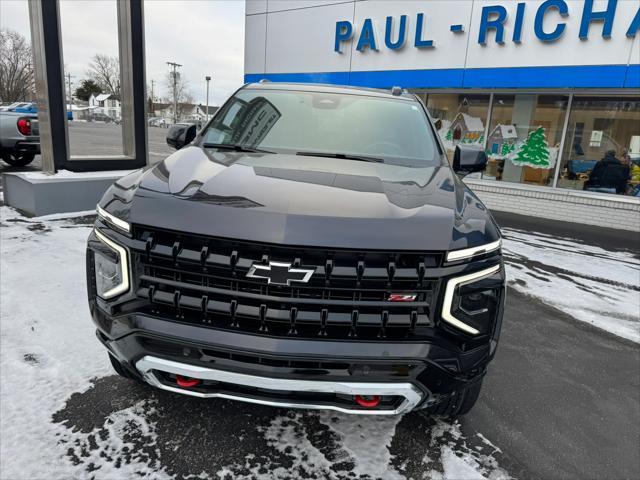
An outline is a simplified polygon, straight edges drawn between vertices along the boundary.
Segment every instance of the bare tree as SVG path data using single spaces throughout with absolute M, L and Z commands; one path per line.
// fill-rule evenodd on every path
M 86 76 L 95 81 L 101 88 L 104 93 L 108 93 L 119 97 L 120 93 L 120 78 L 119 61 L 116 57 L 112 57 L 102 54 L 95 54 L 86 72 Z
M 31 48 L 25 37 L 15 31 L 3 28 L 0 32 L 0 101 L 5 102 L 11 102 L 29 100 L 35 99 L 35 89 Z
M 189 89 L 188 81 L 177 71 L 174 78 L 174 71 L 169 71 L 166 78 L 168 97 L 168 102 L 173 104 L 174 100 L 177 106 L 176 111 L 174 114 L 174 121 L 178 121 L 184 117 L 190 107 L 193 105 L 194 99 Z

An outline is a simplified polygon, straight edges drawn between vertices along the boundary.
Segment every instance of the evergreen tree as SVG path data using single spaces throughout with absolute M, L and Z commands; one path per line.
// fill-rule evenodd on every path
M 75 96 L 80 99 L 84 101 L 88 101 L 92 94 L 97 95 L 103 92 L 101 88 L 94 80 L 89 79 L 82 80 L 80 85 L 75 91 Z
M 515 164 L 523 166 L 530 166 L 536 168 L 549 168 L 550 166 L 548 145 L 543 127 L 538 127 L 537 129 L 529 133 L 527 140 L 521 147 L 516 156 L 512 161 Z
M 451 130 L 450 128 L 447 132 L 446 136 L 446 140 L 451 141 L 452 141 L 453 137 L 453 135 Z
M 509 154 L 514 151 L 515 147 L 514 145 L 507 143 L 503 143 L 502 146 L 501 151 L 501 155 L 504 156 L 508 155 Z

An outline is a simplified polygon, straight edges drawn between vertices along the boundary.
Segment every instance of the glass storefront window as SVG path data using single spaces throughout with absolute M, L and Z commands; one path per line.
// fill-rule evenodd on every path
M 465 144 L 484 145 L 486 124 L 490 98 L 490 94 L 428 94 L 426 104 L 433 121 L 445 147 L 448 158 L 452 160 L 456 145 Z
M 640 97 L 603 97 L 574 95 L 566 136 L 558 187 L 606 193 L 640 196 Z
M 483 173 L 482 178 L 544 186 L 552 186 L 554 174 L 558 159 L 565 117 L 569 98 L 568 95 L 549 95 L 527 94 L 506 95 L 496 94 L 493 100 L 490 125 L 486 143 L 486 152 L 489 158 L 487 169 Z

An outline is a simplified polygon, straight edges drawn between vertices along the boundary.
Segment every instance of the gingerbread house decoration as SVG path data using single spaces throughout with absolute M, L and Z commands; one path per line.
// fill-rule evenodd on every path
M 498 124 L 489 135 L 487 142 L 487 149 L 488 153 L 498 155 L 505 155 L 513 151 L 514 145 L 518 138 L 516 127 L 513 125 L 506 125 Z
M 449 128 L 451 140 L 455 143 L 473 143 L 480 142 L 484 132 L 484 126 L 482 121 L 479 117 L 474 117 L 466 113 L 459 112 L 453 120 Z

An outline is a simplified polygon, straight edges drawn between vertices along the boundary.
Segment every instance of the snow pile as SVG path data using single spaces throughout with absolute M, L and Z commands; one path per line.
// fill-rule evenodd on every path
M 501 230 L 504 238 L 503 249 L 507 266 L 507 276 L 510 286 L 559 309 L 579 320 L 584 321 L 621 337 L 640 343 L 640 258 L 629 252 L 608 251 L 596 246 L 582 244 L 577 240 L 538 233 L 506 228 Z

